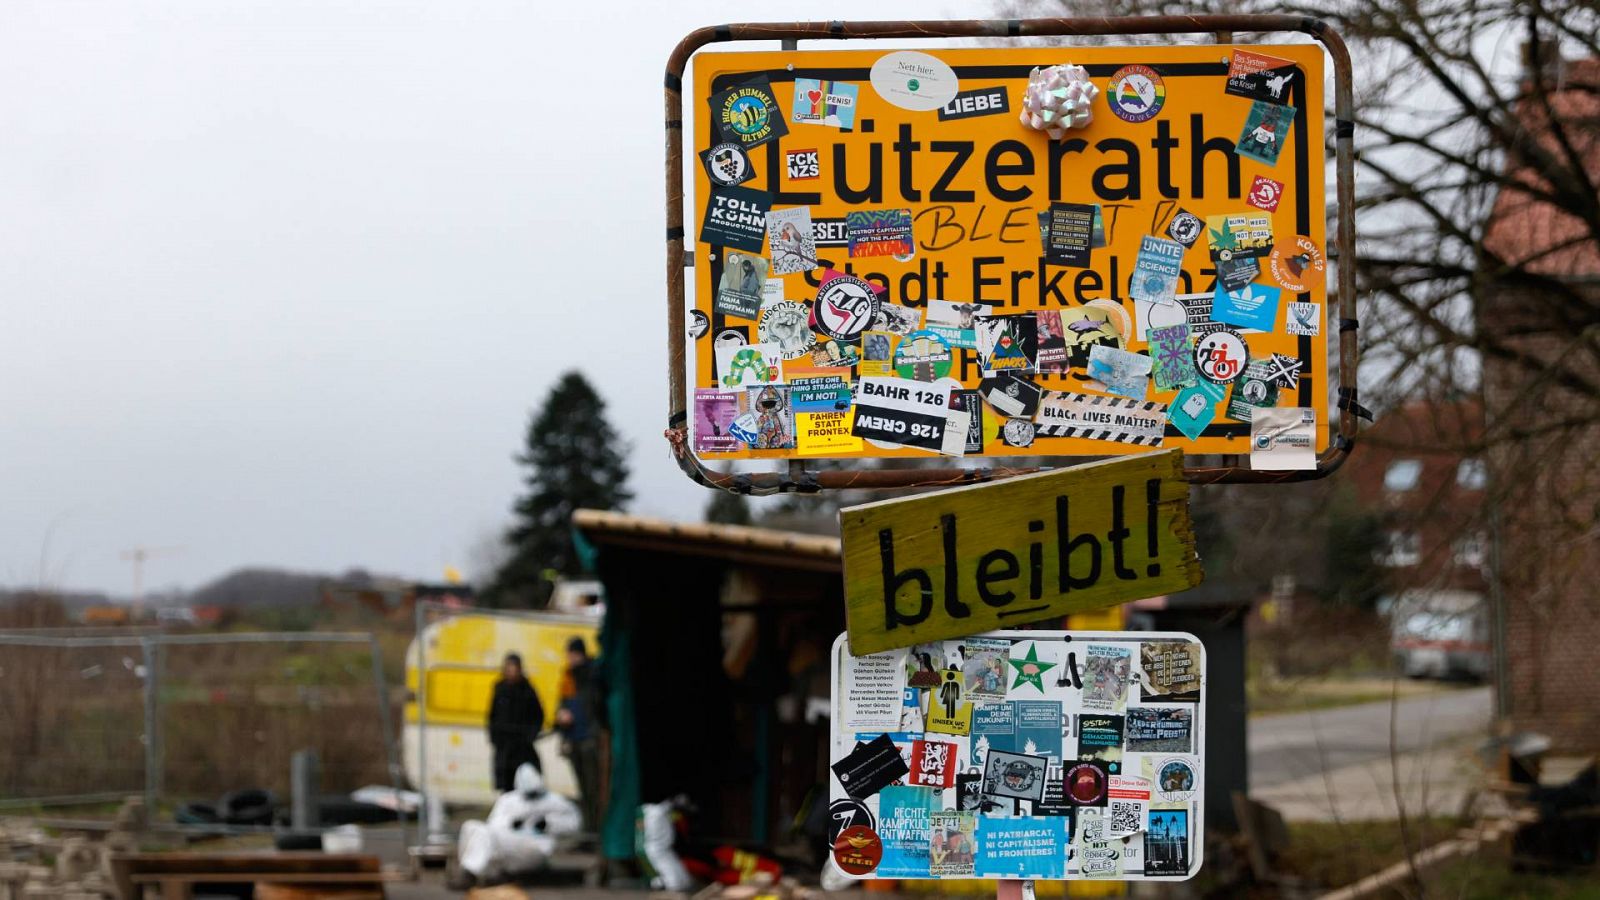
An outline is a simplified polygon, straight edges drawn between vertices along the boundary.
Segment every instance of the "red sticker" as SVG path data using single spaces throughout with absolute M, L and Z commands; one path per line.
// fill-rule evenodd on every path
M 946 742 L 926 740 L 914 740 L 912 746 L 912 762 L 908 783 L 912 785 L 946 788 L 954 786 L 956 744 Z
M 1263 176 L 1256 175 L 1246 199 L 1249 205 L 1271 212 L 1276 211 L 1281 201 L 1284 187 L 1283 183 Z
M 787 177 L 791 180 L 806 180 L 815 179 L 820 176 L 820 158 L 818 149 L 800 149 L 787 151 L 785 156 Z
M 833 851 L 834 860 L 842 871 L 851 875 L 865 875 L 874 872 L 882 858 L 883 846 L 877 833 L 867 826 L 857 825 L 843 829 L 834 844 Z

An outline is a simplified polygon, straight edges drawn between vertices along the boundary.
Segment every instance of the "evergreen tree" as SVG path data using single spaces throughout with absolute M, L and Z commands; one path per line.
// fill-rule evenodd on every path
M 514 505 L 517 521 L 504 537 L 512 552 L 484 594 L 490 606 L 544 606 L 558 577 L 582 575 L 583 565 L 574 549 L 571 516 L 576 509 L 622 509 L 633 496 L 626 485 L 625 445 L 604 417 L 604 402 L 582 374 L 575 371 L 563 374 L 529 424 L 525 450 L 516 459 L 528 469 L 525 479 L 527 491 Z
M 705 521 L 709 523 L 747 526 L 753 523 L 749 502 L 745 496 L 722 490 L 716 490 L 706 505 L 703 515 Z

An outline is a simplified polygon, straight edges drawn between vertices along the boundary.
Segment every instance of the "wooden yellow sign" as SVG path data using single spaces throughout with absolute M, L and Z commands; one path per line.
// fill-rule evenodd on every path
M 959 637 L 1195 587 L 1203 579 L 1188 510 L 1188 484 L 1183 477 L 1182 451 L 1172 450 L 1079 466 L 1054 472 L 841 509 L 848 634 L 851 652 L 857 656 L 929 641 Z
M 1097 456 L 1141 453 L 1156 447 L 1238 455 L 1250 451 L 1253 410 L 1273 406 L 1314 410 L 1313 449 L 1328 445 L 1327 275 L 1324 219 L 1323 50 L 1314 44 L 1277 45 L 1103 46 L 702 53 L 695 57 L 686 144 L 694 182 L 687 233 L 694 253 L 687 404 L 694 451 L 702 458 Z M 1018 122 L 1032 69 L 1079 64 L 1097 90 L 1090 124 L 1056 138 Z M 852 393 L 837 409 L 806 405 L 834 378 Z M 930 396 L 926 401 L 888 395 L 899 380 Z

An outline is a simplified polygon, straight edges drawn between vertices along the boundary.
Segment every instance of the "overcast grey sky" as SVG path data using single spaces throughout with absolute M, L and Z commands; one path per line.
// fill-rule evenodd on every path
M 981 15 L 989 6 L 858 0 L 621 3 L 169 0 L 11 0 L 0 13 L 0 584 L 130 591 L 131 571 L 118 552 L 138 544 L 184 548 L 147 564 L 147 586 L 194 586 L 243 564 L 337 571 L 351 566 L 435 580 L 446 564 L 468 565 L 471 546 L 502 525 L 520 481 L 513 462 L 528 414 L 560 371 L 577 366 L 595 381 L 631 444 L 637 512 L 696 519 L 708 495 L 677 472 L 664 443 L 661 76 L 669 49 L 690 28 L 723 21 Z

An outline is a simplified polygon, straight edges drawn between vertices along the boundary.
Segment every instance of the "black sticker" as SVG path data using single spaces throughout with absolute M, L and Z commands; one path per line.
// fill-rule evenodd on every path
M 1064 791 L 1069 802 L 1078 806 L 1091 806 L 1102 807 L 1106 805 L 1109 776 L 1105 763 L 1094 761 L 1083 761 L 1070 765 L 1066 771 L 1064 781 Z
M 811 327 L 819 333 L 840 341 L 857 342 L 877 317 L 881 306 L 881 299 L 875 285 L 850 275 L 840 274 L 822 283 L 811 309 Z
M 852 752 L 831 767 L 847 795 L 858 800 L 871 796 L 909 773 L 909 769 L 892 740 L 886 735 L 880 735 L 871 741 L 857 746 Z
M 985 796 L 1037 801 L 1043 798 L 1048 762 L 1047 758 L 991 749 L 987 752 L 983 788 Z
M 763 250 L 766 228 L 766 215 L 771 207 L 771 196 L 769 192 L 739 187 L 730 187 L 711 190 L 703 219 L 700 240 L 705 243 L 757 253 Z
M 698 339 L 704 337 L 710 330 L 710 321 L 706 313 L 698 309 L 690 310 L 690 318 L 688 324 L 688 334 L 691 339 Z
M 1157 708 L 1145 707 L 1130 707 L 1127 712 L 1126 739 L 1126 749 L 1130 752 L 1148 752 L 1189 753 L 1192 748 L 1193 709 L 1185 707 Z
M 939 109 L 937 118 L 941 121 L 964 119 L 1010 112 L 1007 89 L 1002 85 L 959 92 L 944 106 Z
M 1259 259 L 1253 257 L 1236 256 L 1226 259 L 1219 259 L 1216 263 L 1217 276 L 1228 291 L 1235 291 L 1255 281 L 1261 272 Z
M 1064 787 L 1064 766 L 1050 765 L 1047 771 L 1047 778 L 1042 798 L 1033 804 L 1032 815 L 1039 816 L 1071 817 L 1075 807 L 1066 799 Z M 1067 830 L 1069 834 L 1073 831 L 1069 823 Z
M 1189 870 L 1189 810 L 1152 809 L 1148 811 L 1144 834 L 1144 875 L 1186 875 Z
M 832 801 L 828 811 L 828 834 L 830 847 L 838 842 L 839 834 L 846 828 L 860 826 L 875 830 L 875 821 L 866 804 L 859 799 L 850 798 Z
M 965 453 L 980 453 L 983 449 L 984 438 L 983 434 L 984 416 L 981 398 L 977 390 L 960 390 L 952 392 L 950 407 L 953 410 L 970 412 L 964 449 Z
M 982 379 L 978 389 L 982 397 L 995 411 L 1008 418 L 1032 418 L 1037 411 L 1042 395 L 1042 388 L 1028 378 L 1008 373 Z
M 957 792 L 957 811 L 983 811 L 985 804 L 982 793 L 983 776 L 972 772 L 971 774 L 958 774 L 955 779 Z
M 819 247 L 848 247 L 848 229 L 846 219 L 842 217 L 834 218 L 821 218 L 813 217 L 812 224 L 812 231 L 815 244 Z
M 755 177 L 754 167 L 748 155 L 742 147 L 735 143 L 724 142 L 701 152 L 700 157 L 710 180 L 715 186 L 726 187 L 737 186 Z
M 1298 69 L 1293 61 L 1236 49 L 1231 57 L 1225 93 L 1274 104 L 1284 105 L 1288 103 L 1291 91 Z
M 1184 210 L 1179 210 L 1168 224 L 1166 232 L 1169 237 L 1187 247 L 1192 247 L 1204 233 L 1205 227 L 1204 221 L 1194 214 Z
M 1079 730 L 1078 743 L 1080 761 L 1105 761 L 1109 774 L 1119 774 L 1124 732 L 1124 716 L 1086 713 L 1078 716 Z
M 787 124 L 767 82 L 763 80 L 723 91 L 709 98 L 713 124 L 720 140 L 735 143 L 747 149 L 764 144 L 787 134 Z
M 1090 204 L 1052 203 L 1044 218 L 1045 226 L 1043 235 L 1045 260 L 1048 264 L 1076 267 L 1089 267 L 1093 242 L 1095 215 L 1095 206 Z

